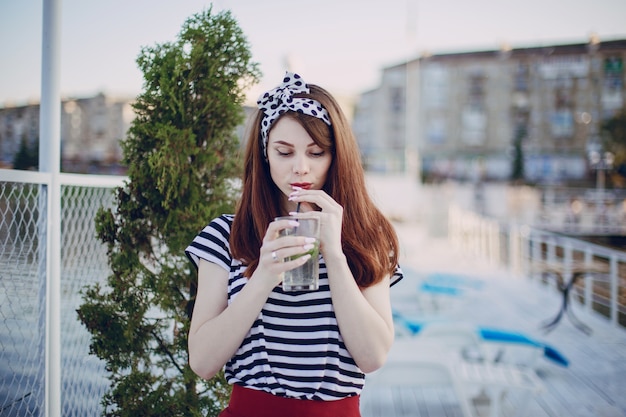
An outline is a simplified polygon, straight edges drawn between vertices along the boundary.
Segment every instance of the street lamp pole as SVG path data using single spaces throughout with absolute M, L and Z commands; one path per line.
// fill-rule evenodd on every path
M 603 225 L 607 224 L 607 220 L 605 210 L 605 197 L 606 175 L 606 171 L 612 169 L 614 160 L 614 155 L 610 152 L 606 152 L 602 153 L 594 150 L 589 153 L 589 159 L 591 167 L 596 171 L 596 194 L 595 198 L 596 202 L 596 225 Z

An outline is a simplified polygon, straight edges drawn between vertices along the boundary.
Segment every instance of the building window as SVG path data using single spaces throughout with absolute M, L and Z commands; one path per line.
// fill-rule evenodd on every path
M 422 74 L 423 79 L 421 86 L 421 92 L 423 99 L 424 106 L 435 109 L 442 109 L 446 107 L 448 103 L 449 90 L 450 88 L 448 79 L 449 77 L 447 68 L 440 65 L 431 65 L 423 69 Z
M 445 119 L 438 116 L 429 117 L 427 121 L 426 132 L 427 139 L 430 144 L 444 144 L 446 137 L 446 126 Z
M 570 108 L 572 105 L 572 98 L 571 89 L 567 88 L 555 88 L 555 108 L 557 109 Z
M 529 90 L 529 66 L 525 63 L 520 63 L 517 68 L 515 73 L 514 84 L 515 91 L 521 92 L 525 92 Z
M 477 73 L 479 74 L 470 74 L 469 78 L 468 93 L 468 103 L 470 108 L 477 112 L 483 112 L 485 105 L 486 96 L 485 89 L 485 82 L 486 78 L 483 74 Z
M 557 138 L 562 138 L 569 137 L 573 136 L 574 132 L 574 119 L 571 111 L 564 109 L 558 109 L 552 114 L 551 119 L 551 125 L 552 135 Z
M 487 118 L 485 112 L 475 107 L 469 106 L 462 111 L 461 126 L 461 135 L 464 142 L 469 145 L 480 145 L 484 143 L 486 139 Z
M 390 108 L 392 113 L 399 113 L 404 111 L 404 93 L 402 87 L 392 87 L 390 90 Z
M 621 57 L 612 56 L 605 59 L 604 62 L 604 88 L 608 90 L 617 90 L 622 88 L 623 84 L 623 62 Z

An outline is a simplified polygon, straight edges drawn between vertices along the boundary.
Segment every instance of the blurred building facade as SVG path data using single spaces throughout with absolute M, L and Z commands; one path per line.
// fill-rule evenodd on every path
M 121 142 L 125 137 L 136 115 L 132 106 L 134 100 L 129 98 L 119 98 L 99 94 L 93 97 L 62 100 L 61 111 L 61 171 L 71 173 L 112 174 L 124 174 L 126 169 L 122 164 L 122 156 Z M 13 162 L 24 140 L 29 149 L 34 150 L 38 148 L 39 138 L 39 102 L 21 106 L 7 106 L 0 109 L 0 168 L 13 168 Z M 243 105 L 244 121 L 236 129 L 236 134 L 240 141 L 240 145 L 244 147 L 249 121 L 256 113 L 256 106 Z
M 40 104 L 37 103 L 20 106 L 0 108 L 0 168 L 8 168 L 12 167 L 13 161 L 23 141 L 31 150 L 38 146 L 39 130 Z
M 583 179 L 589 175 L 589 154 L 600 146 L 600 125 L 624 106 L 626 93 L 624 67 L 626 56 L 626 40 L 600 41 L 594 37 L 587 43 L 531 47 L 514 49 L 506 47 L 499 50 L 424 55 L 400 64 L 383 69 L 380 86 L 361 95 L 356 108 L 353 126 L 368 170 L 376 172 L 420 172 L 424 179 L 452 178 L 466 180 L 507 180 L 512 177 L 515 156 L 522 160 L 524 180 L 538 182 L 554 182 Z
M 116 174 L 124 173 L 125 169 L 121 166 L 122 152 L 120 144 L 135 116 L 132 106 L 132 99 L 113 97 L 100 94 L 92 97 L 63 99 L 61 105 L 61 168 L 62 172 Z M 23 141 L 31 149 L 37 149 L 39 140 L 39 103 L 21 106 L 0 108 L 0 167 L 11 168 L 15 157 Z

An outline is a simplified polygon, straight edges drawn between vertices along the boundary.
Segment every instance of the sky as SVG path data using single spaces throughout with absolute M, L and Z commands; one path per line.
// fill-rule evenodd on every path
M 288 66 L 300 73 L 307 82 L 321 85 L 337 96 L 350 97 L 378 86 L 383 68 L 398 64 L 427 52 L 436 53 L 498 49 L 502 44 L 518 47 L 587 42 L 591 34 L 598 34 L 601 40 L 626 39 L 626 0 L 315 0 L 214 0 L 213 11 L 230 10 L 249 42 L 254 62 L 258 62 L 263 76 L 261 82 L 247 95 L 253 100 L 262 92 L 278 84 Z M 61 5 L 61 94 L 65 97 L 88 97 L 101 92 L 112 95 L 134 97 L 142 91 L 142 75 L 135 63 L 141 48 L 175 41 L 185 20 L 211 6 L 211 2 L 198 0 L 58 0 Z M 0 107 L 39 101 L 41 86 L 41 47 L 43 0 L 0 0 Z

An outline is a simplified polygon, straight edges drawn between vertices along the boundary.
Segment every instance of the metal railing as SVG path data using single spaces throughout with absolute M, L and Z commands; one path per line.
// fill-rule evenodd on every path
M 544 280 L 544 274 L 560 274 L 560 284 L 571 281 L 574 273 L 579 273 L 586 278 L 576 283 L 573 296 L 584 308 L 587 312 L 594 312 L 606 318 L 614 326 L 626 327 L 626 252 L 610 248 L 524 225 L 503 223 L 460 208 L 453 205 L 449 210 L 448 234 L 452 242 L 456 247 L 488 260 L 492 264 L 505 267 L 513 273 L 532 279 L 540 279 L 547 285 L 559 285 L 557 281 Z
M 110 272 L 107 261 L 105 246 L 96 239 L 94 218 L 99 207 L 111 207 L 114 203 L 114 188 L 123 184 L 124 177 L 63 174 L 57 174 L 61 195 L 61 210 L 56 219 L 48 206 L 51 180 L 51 174 L 0 169 L 0 416 L 47 416 L 47 401 L 61 402 L 62 416 L 100 416 L 102 411 L 100 401 L 108 385 L 104 364 L 89 353 L 90 335 L 78 320 L 76 310 L 81 303 L 81 290 L 88 284 L 104 281 Z M 59 280 L 51 280 L 47 249 L 50 225 L 61 229 L 61 271 Z M 57 379 L 60 383 L 60 398 L 49 398 L 56 390 L 47 390 L 50 350 L 60 349 L 61 369 Z M 51 286 L 60 281 L 60 315 L 59 319 L 46 308 Z M 60 346 L 52 345 L 50 334 L 54 331 L 60 332 Z

